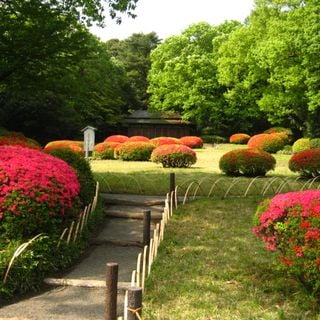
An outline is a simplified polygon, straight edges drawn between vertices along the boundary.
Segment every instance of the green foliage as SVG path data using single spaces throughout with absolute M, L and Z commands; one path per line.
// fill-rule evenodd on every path
M 277 151 L 277 154 L 290 155 L 293 153 L 292 148 L 292 146 L 290 145 L 285 145 L 282 150 Z
M 48 152 L 52 155 L 63 160 L 69 164 L 75 171 L 77 175 L 78 180 L 80 184 L 80 188 L 79 197 L 81 201 L 83 206 L 88 205 L 92 200 L 95 194 L 96 182 L 94 178 L 91 170 L 90 165 L 84 157 L 70 150 L 62 149 L 55 149 L 57 150 L 52 150 Z
M 315 177 L 320 175 L 320 148 L 316 148 L 314 149 L 310 149 L 298 152 L 297 152 L 290 158 L 289 163 L 289 169 L 294 172 L 298 172 L 301 175 L 305 177 Z
M 310 149 L 311 147 L 310 139 L 308 138 L 301 138 L 297 140 L 293 143 L 292 149 L 293 153 L 295 153 Z
M 106 42 L 107 48 L 113 57 L 115 57 L 124 68 L 128 77 L 130 84 L 132 85 L 135 101 L 133 105 L 135 109 L 147 109 L 148 105 L 148 99 L 147 88 L 148 84 L 147 79 L 147 75 L 151 65 L 150 56 L 151 51 L 156 48 L 160 41 L 156 33 L 152 32 L 147 34 L 139 33 L 134 33 L 128 38 L 123 40 L 113 39 Z
M 115 159 L 114 152 L 115 148 L 121 143 L 115 142 L 103 142 L 95 145 L 94 151 L 93 156 L 94 154 L 94 158 L 101 159 Z
M 194 164 L 197 160 L 196 153 L 190 148 L 184 145 L 169 144 L 167 145 L 162 145 L 153 150 L 151 157 L 151 161 L 157 163 L 161 163 L 164 168 L 185 168 L 189 167 Z
M 201 135 L 202 140 L 203 138 L 204 143 L 212 143 L 210 144 L 217 143 L 224 143 L 228 140 L 225 138 L 220 136 L 214 135 Z
M 310 142 L 310 148 L 312 149 L 316 148 L 320 148 L 320 138 L 313 138 L 315 139 L 311 139 Z
M 242 149 L 240 150 L 235 150 L 228 152 L 221 157 L 219 163 L 219 167 L 222 171 L 228 175 L 235 176 L 243 175 L 246 176 L 263 176 L 269 171 L 275 168 L 276 161 L 274 157 L 270 154 L 262 150 L 256 149 Z
M 123 143 L 116 147 L 115 152 L 116 158 L 119 159 L 126 161 L 148 161 L 150 158 L 151 154 L 155 147 L 153 143 L 141 141 L 129 141 Z

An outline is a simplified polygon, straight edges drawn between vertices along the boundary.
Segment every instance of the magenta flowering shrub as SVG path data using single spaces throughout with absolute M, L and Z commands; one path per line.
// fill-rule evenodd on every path
M 281 264 L 290 274 L 295 276 L 315 292 L 320 293 L 320 194 L 320 190 L 308 190 L 306 191 L 292 192 L 276 195 L 274 198 L 266 200 L 260 204 L 255 215 L 255 226 L 252 231 L 265 243 L 268 250 L 273 251 L 279 251 Z
M 9 239 L 27 239 L 42 232 L 51 233 L 60 232 L 69 219 L 73 217 L 78 212 L 79 200 L 78 196 L 80 188 L 75 171 L 66 163 L 62 160 L 37 150 L 25 148 L 18 146 L 0 146 L 0 240 L 5 241 L 9 241 Z
M 151 155 L 151 161 L 157 163 L 161 163 L 164 167 L 183 168 L 189 167 L 195 163 L 197 159 L 195 151 L 184 145 L 180 145 L 172 144 L 170 145 L 162 145 L 154 149 Z

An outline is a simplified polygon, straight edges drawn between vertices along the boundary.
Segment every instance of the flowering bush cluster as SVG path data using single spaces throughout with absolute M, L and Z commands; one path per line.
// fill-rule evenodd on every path
M 301 176 L 308 177 L 315 177 L 320 175 L 320 148 L 315 148 L 317 149 L 312 149 L 306 150 L 296 153 L 290 158 L 289 163 L 289 169 L 294 172 L 298 172 Z
M 74 152 L 82 155 L 84 154 L 83 145 L 83 141 L 65 140 L 55 140 L 57 141 L 52 141 L 46 144 L 44 148 L 44 151 L 47 152 L 58 149 L 66 149 L 74 151 Z
M 129 140 L 129 138 L 127 136 L 123 135 L 112 135 L 108 137 L 103 141 L 106 142 L 114 142 L 123 143 Z
M 270 153 L 275 153 L 280 150 L 285 146 L 286 142 L 284 138 L 284 137 L 279 134 L 275 133 L 270 134 L 264 133 L 256 135 L 255 135 L 250 138 L 248 142 L 248 148 L 261 149 Z
M 163 145 L 178 144 L 182 144 L 178 138 L 168 137 L 158 137 L 150 139 L 151 140 L 149 141 L 157 146 Z
M 249 142 L 250 136 L 248 134 L 242 133 L 237 133 L 232 135 L 231 135 L 229 139 L 229 142 L 235 144 L 247 144 L 248 140 Z
M 148 161 L 150 158 L 152 152 L 155 147 L 155 145 L 149 142 L 137 141 L 136 142 L 132 141 L 128 141 L 126 142 L 118 145 L 115 149 L 115 157 L 122 160 L 129 161 Z
M 153 150 L 151 157 L 151 161 L 157 163 L 161 163 L 165 167 L 181 168 L 185 167 L 189 167 L 196 162 L 197 158 L 196 157 L 196 153 L 190 148 L 184 145 L 169 144 L 167 145 L 162 145 Z
M 293 143 L 292 148 L 293 153 L 297 153 L 306 150 L 311 149 L 311 143 L 309 138 L 300 138 Z
M 25 148 L 18 146 L 0 146 L 0 239 L 4 242 L 10 239 L 19 239 L 28 238 L 42 232 L 59 232 L 68 218 L 74 214 L 79 202 L 78 197 L 80 186 L 75 172 L 68 164 L 61 160 L 37 150 Z
M 128 141 L 140 141 L 149 142 L 150 140 L 150 139 L 144 136 L 133 136 L 129 137 Z
M 290 274 L 294 275 L 314 291 L 320 293 L 320 195 L 320 191 L 316 190 L 307 190 L 309 191 L 291 192 L 277 195 L 270 200 L 266 200 L 260 204 L 255 215 L 255 226 L 252 231 L 267 245 L 267 249 L 273 251 L 277 250 L 281 253 L 280 258 L 282 265 Z
M 264 133 L 270 133 L 268 134 L 275 133 L 281 133 L 286 135 L 289 139 L 290 140 L 292 139 L 293 133 L 291 129 L 282 127 L 273 127 L 271 128 L 270 128 L 264 131 Z
M 202 138 L 195 136 L 183 136 L 185 137 L 181 137 L 179 140 L 182 144 L 187 146 L 191 148 L 202 148 L 203 144 L 203 142 Z
M 219 165 L 220 170 L 221 170 L 228 175 L 235 176 L 241 175 L 248 176 L 263 176 L 269 171 L 274 169 L 276 162 L 275 158 L 270 154 L 260 149 L 242 149 L 238 150 L 233 150 L 225 154 L 220 158 Z
M 5 133 L 2 135 L 0 135 L 0 146 L 3 145 L 19 145 L 23 147 L 37 149 L 41 149 L 41 148 L 40 144 L 36 141 L 32 139 L 26 137 L 21 134 L 9 133 Z
M 115 148 L 121 143 L 117 142 L 101 142 L 103 143 L 98 143 L 94 148 L 94 157 L 100 159 L 115 159 L 114 152 L 115 154 Z

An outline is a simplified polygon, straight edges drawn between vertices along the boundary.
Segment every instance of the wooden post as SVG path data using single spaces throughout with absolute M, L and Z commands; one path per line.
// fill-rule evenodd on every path
M 139 320 L 143 318 L 141 318 L 142 312 L 142 288 L 136 287 L 131 287 L 129 288 L 128 289 L 128 320 Z
M 170 173 L 170 194 L 173 192 L 175 192 L 175 173 Z
M 144 213 L 143 221 L 143 246 L 149 245 L 150 241 L 150 237 L 151 219 L 151 212 L 150 210 L 146 210 L 142 212 Z
M 116 263 L 111 262 L 106 264 L 106 287 L 105 316 L 105 320 L 117 320 L 117 296 L 118 274 L 118 264 Z

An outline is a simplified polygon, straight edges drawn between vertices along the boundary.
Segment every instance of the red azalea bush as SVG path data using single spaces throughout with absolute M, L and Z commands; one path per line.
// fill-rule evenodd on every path
M 44 148 L 45 153 L 46 152 L 58 149 L 66 149 L 74 151 L 76 153 L 83 155 L 84 153 L 83 145 L 83 141 L 67 140 L 55 140 L 57 141 L 52 141 L 46 144 Z
M 259 149 L 261 149 L 267 152 L 271 153 L 275 153 L 280 150 L 284 147 L 286 143 L 283 138 L 279 134 L 275 133 L 271 134 L 262 133 L 262 134 L 255 135 L 250 138 L 248 142 L 248 148 Z
M 260 149 L 242 149 L 238 150 L 233 150 L 225 154 L 220 158 L 219 165 L 220 170 L 221 170 L 228 175 L 235 176 L 243 175 L 246 176 L 263 176 L 269 171 L 275 168 L 276 161 L 274 157 L 270 154 Z
M 308 138 L 300 138 L 293 143 L 292 148 L 293 153 L 297 153 L 302 151 L 311 149 L 311 140 Z
M 231 135 L 229 139 L 229 142 L 235 144 L 247 144 L 250 138 L 250 135 L 243 133 L 237 133 L 232 135 Z
M 202 148 L 203 146 L 203 142 L 202 138 L 195 136 L 183 136 L 185 137 L 181 137 L 179 140 L 182 144 L 187 146 L 191 148 Z
M 320 293 L 320 195 L 320 191 L 316 190 L 308 190 L 306 191 L 292 192 L 276 195 L 274 198 L 266 200 L 259 205 L 254 220 L 255 226 L 252 231 L 265 243 L 269 251 L 279 251 L 281 264 L 289 273 L 295 276 L 315 292 Z
M 133 136 L 129 137 L 128 141 L 138 141 L 149 142 L 150 140 L 150 139 L 144 136 Z
M 115 148 L 115 157 L 122 160 L 129 161 L 148 161 L 150 158 L 152 152 L 155 147 L 155 145 L 149 142 L 137 141 L 136 142 L 132 141 L 129 141 L 122 144 L 121 144 Z
M 27 239 L 42 232 L 49 233 L 60 232 L 64 227 L 66 222 L 76 213 L 79 202 L 78 197 L 80 186 L 75 172 L 66 162 L 37 150 L 25 148 L 18 146 L 0 146 L 0 243 L 8 241 L 11 239 Z
M 305 177 L 315 177 L 320 175 L 320 148 L 315 148 L 317 149 L 311 149 L 303 151 L 296 153 L 290 158 L 289 163 L 289 169 L 294 172 L 298 172 L 301 175 Z
M 180 168 L 189 167 L 194 164 L 197 160 L 196 153 L 190 148 L 184 145 L 178 145 L 173 144 L 169 145 L 162 145 L 154 149 L 151 155 L 151 161 L 157 163 L 161 163 L 165 167 Z
M 36 141 L 32 139 L 26 137 L 21 134 L 14 134 L 6 133 L 8 134 L 0 135 L 0 146 L 5 145 L 19 145 L 23 147 L 37 149 L 41 149 L 41 148 L 40 144 Z
M 149 141 L 157 146 L 165 145 L 176 144 L 182 144 L 178 138 L 168 137 L 158 137 L 150 139 L 151 140 Z
M 112 135 L 108 137 L 103 141 L 106 142 L 114 142 L 123 143 L 129 140 L 129 138 L 127 136 L 123 135 Z
M 116 147 L 120 145 L 122 143 L 116 142 L 101 142 L 103 143 L 98 143 L 94 148 L 94 156 L 95 158 L 104 159 L 115 159 L 114 152 Z

